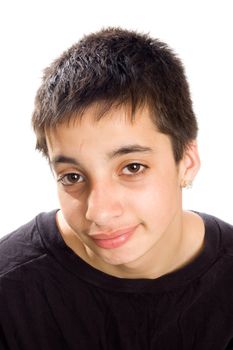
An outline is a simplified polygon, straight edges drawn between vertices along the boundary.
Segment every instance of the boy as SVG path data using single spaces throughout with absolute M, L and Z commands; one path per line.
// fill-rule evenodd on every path
M 57 182 L 60 210 L 40 214 L 29 223 L 2 239 L 0 247 L 0 296 L 0 336 L 2 349 L 86 349 L 134 349 L 206 349 L 233 349 L 233 227 L 212 216 L 182 209 L 182 189 L 192 184 L 200 164 L 196 142 L 197 125 L 182 64 L 173 52 L 163 43 L 148 36 L 116 28 L 110 28 L 87 36 L 64 53 L 45 70 L 44 77 L 36 97 L 32 123 L 37 139 L 37 148 L 47 159 Z

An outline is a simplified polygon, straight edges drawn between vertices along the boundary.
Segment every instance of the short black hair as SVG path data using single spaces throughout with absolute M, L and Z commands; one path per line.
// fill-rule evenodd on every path
M 133 116 L 136 109 L 145 104 L 150 108 L 153 121 L 159 131 L 170 136 L 176 163 L 182 158 L 185 148 L 192 140 L 196 139 L 198 129 L 195 115 L 193 111 L 189 88 L 182 62 L 168 45 L 157 39 L 151 38 L 148 34 L 144 34 L 119 28 L 107 28 L 83 37 L 79 42 L 68 49 L 45 70 L 42 83 L 37 92 L 35 100 L 35 107 L 32 118 L 32 125 L 37 137 L 36 148 L 48 158 L 48 152 L 45 134 L 46 130 L 66 121 L 73 117 L 82 116 L 85 109 L 94 103 L 98 103 L 102 108 L 102 113 L 98 117 L 102 116 L 114 105 L 130 104 Z

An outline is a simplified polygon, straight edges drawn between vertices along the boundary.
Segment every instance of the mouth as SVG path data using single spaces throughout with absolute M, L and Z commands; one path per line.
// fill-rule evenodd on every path
M 116 231 L 112 233 L 106 234 L 97 234 L 91 237 L 95 244 L 100 247 L 106 249 L 110 249 L 117 248 L 125 244 L 131 237 L 134 233 L 138 225 L 136 226 Z

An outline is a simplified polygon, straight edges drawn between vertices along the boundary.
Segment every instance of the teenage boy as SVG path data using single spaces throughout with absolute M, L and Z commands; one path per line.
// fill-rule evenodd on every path
M 146 35 L 117 28 L 110 28 L 87 36 L 64 53 L 45 70 L 43 80 L 36 97 L 32 122 L 37 138 L 37 148 L 47 159 L 57 182 L 60 210 L 40 214 L 30 222 L 2 239 L 0 246 L 0 329 L 1 349 L 19 350 L 56 349 L 135 350 L 139 349 L 220 350 L 233 348 L 233 227 L 210 215 L 182 210 L 182 189 L 192 183 L 200 165 L 196 139 L 197 126 L 183 67 L 179 59 L 167 45 Z

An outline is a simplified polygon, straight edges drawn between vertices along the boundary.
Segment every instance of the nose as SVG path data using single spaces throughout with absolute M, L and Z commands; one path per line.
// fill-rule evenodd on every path
M 121 216 L 123 211 L 121 202 L 119 197 L 120 197 L 119 191 L 112 186 L 108 186 L 105 182 L 100 185 L 96 186 L 90 191 L 87 202 L 86 219 L 93 222 L 99 226 L 104 226 L 109 225 L 112 221 L 114 219 Z

